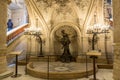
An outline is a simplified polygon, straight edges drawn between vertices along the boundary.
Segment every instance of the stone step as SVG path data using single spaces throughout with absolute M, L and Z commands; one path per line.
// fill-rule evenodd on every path
M 30 62 L 34 62 L 38 61 L 47 62 L 48 60 L 48 56 L 40 57 L 34 56 L 32 56 L 28 58 L 27 61 Z M 58 61 L 57 60 L 57 58 L 53 56 L 51 56 L 50 58 L 49 56 L 49 61 L 52 62 Z M 26 59 L 22 60 L 19 60 L 18 63 L 20 65 L 25 65 L 26 63 Z
M 9 70 L 8 70 L 5 72 L 0 74 L 0 80 L 4 79 L 5 78 L 13 75 L 13 71 Z
M 32 57 L 29 57 L 27 61 L 30 62 L 38 62 L 36 61 L 48 62 L 48 56 L 40 57 L 34 56 L 30 56 Z M 60 61 L 59 57 L 54 56 L 50 56 L 49 58 L 49 62 L 51 62 Z M 26 59 L 22 60 L 19 60 L 18 63 L 20 65 L 26 65 Z M 76 62 L 75 58 L 73 58 L 72 57 L 71 62 Z
M 103 69 L 113 69 L 113 64 L 97 64 L 98 68 Z

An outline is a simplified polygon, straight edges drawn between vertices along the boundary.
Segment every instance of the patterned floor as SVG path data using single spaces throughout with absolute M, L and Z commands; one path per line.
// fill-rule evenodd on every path
M 55 62 L 50 62 L 49 65 L 49 71 L 52 72 L 79 72 L 77 71 L 81 72 L 86 71 L 86 64 L 85 63 L 77 63 L 73 62 L 69 63 Z M 48 67 L 48 66 L 47 62 L 34 62 L 33 64 L 34 70 L 39 71 L 47 71 Z M 92 70 L 92 64 L 90 63 L 87 64 L 88 66 L 88 70 Z
M 19 70 L 18 73 L 23 75 L 21 77 L 13 78 L 9 77 L 2 80 L 49 80 L 47 79 L 43 79 L 35 78 L 29 75 L 25 75 L 25 66 L 19 66 L 18 69 Z M 102 80 L 113 80 L 113 77 L 112 79 L 113 75 L 112 74 L 113 70 L 109 69 L 99 69 L 96 75 L 97 79 Z M 74 79 L 70 79 L 73 80 L 88 80 L 94 76 L 89 76 L 88 78 Z M 11 68 L 14 72 L 14 67 L 12 67 Z M 56 80 L 58 80 L 57 78 Z M 44 65 L 44 67 L 45 67 L 45 66 Z

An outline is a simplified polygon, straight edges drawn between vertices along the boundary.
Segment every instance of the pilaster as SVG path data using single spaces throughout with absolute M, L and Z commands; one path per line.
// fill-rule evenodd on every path
M 120 75 L 119 77 L 120 71 L 120 37 L 119 39 L 120 35 L 119 33 L 120 31 L 120 0 L 112 0 L 113 2 L 113 12 L 114 16 L 113 14 L 114 28 L 114 44 L 115 42 L 114 49 L 114 64 L 113 68 L 114 66 L 113 71 L 113 76 L 114 80 L 120 80 Z
M 113 74 L 114 80 L 120 80 L 119 73 L 120 75 L 120 43 L 115 43 L 114 48 L 114 61 Z
M 7 24 L 6 26 L 7 22 L 7 8 L 8 2 L 11 0 L 0 0 L 0 74 L 6 71 L 7 71 L 7 66 L 6 55 L 7 51 L 6 44 L 6 38 Z

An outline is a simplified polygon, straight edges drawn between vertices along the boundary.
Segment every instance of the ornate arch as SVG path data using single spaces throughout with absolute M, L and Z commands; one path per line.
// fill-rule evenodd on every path
M 56 31 L 57 30 L 61 28 L 62 26 L 67 25 L 74 29 L 76 31 L 77 35 L 77 41 L 79 49 L 78 48 L 78 53 L 80 53 L 82 48 L 80 47 L 82 47 L 81 44 L 81 32 L 79 28 L 77 27 L 79 26 L 75 26 L 77 25 L 70 22 L 62 22 L 64 23 L 60 23 L 54 26 L 50 33 L 49 37 L 50 41 L 50 49 L 49 49 L 51 54 L 54 54 L 54 35 Z

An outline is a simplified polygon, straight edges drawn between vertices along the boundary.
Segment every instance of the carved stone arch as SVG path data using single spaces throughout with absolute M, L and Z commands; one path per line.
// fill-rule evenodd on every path
M 50 49 L 49 49 L 51 54 L 55 55 L 56 54 L 55 50 L 54 46 L 55 48 L 55 45 L 57 45 L 55 42 L 55 33 L 56 31 L 64 26 L 68 26 L 76 32 L 76 38 L 77 36 L 76 41 L 78 46 L 76 47 L 78 48 L 76 52 L 77 52 L 76 55 L 77 55 L 82 52 L 81 48 L 82 50 L 82 46 L 81 43 L 82 45 L 81 40 L 81 32 L 79 28 L 77 28 L 79 27 L 74 24 L 69 22 L 62 22 L 64 23 L 60 23 L 54 26 L 50 33 Z M 60 48 L 60 47 L 59 46 L 59 48 Z M 59 51 L 59 50 L 58 49 L 58 51 Z M 58 54 L 57 53 L 57 55 L 58 55 Z

